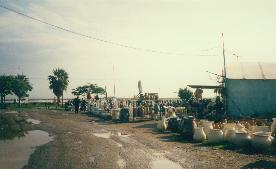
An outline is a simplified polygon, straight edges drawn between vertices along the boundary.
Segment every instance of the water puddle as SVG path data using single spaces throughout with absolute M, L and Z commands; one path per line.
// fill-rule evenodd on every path
M 40 124 L 41 121 L 34 119 L 30 118 L 25 121 L 30 122 L 33 124 Z
M 27 164 L 30 155 L 34 152 L 35 148 L 35 147 L 40 146 L 49 142 L 53 140 L 53 137 L 50 137 L 48 133 L 44 131 L 38 130 L 32 130 L 34 131 L 29 131 L 24 137 L 12 139 L 13 140 L 0 141 L 0 168 L 7 169 L 5 168 L 12 169 L 17 169 L 21 168 L 25 165 Z
M 102 132 L 97 132 L 99 133 L 95 132 L 95 134 L 93 131 L 93 135 L 97 137 L 104 138 L 108 139 L 112 136 L 124 137 L 128 137 L 131 136 L 126 133 L 120 132 L 116 132 L 104 131 Z
M 126 164 L 125 160 L 121 158 L 119 158 L 117 162 L 118 166 L 121 168 L 125 168 Z
M 150 164 L 151 169 L 172 169 L 170 168 L 177 169 L 182 169 L 182 167 L 178 164 L 171 161 L 165 158 L 161 158 L 159 159 L 153 160 Z
M 110 133 L 112 132 L 108 132 L 104 133 L 93 133 L 94 136 L 102 138 L 106 138 L 106 139 L 110 138 L 112 134 Z

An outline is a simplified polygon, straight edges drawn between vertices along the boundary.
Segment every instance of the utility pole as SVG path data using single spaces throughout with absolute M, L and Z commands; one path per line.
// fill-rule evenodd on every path
M 222 46 L 223 52 L 222 50 L 223 56 L 223 60 L 224 70 L 223 85 L 223 89 L 221 90 L 225 90 L 223 92 L 224 97 L 223 98 L 224 105 L 226 115 L 227 113 L 227 100 L 226 96 L 227 98 L 226 87 L 226 79 L 227 81 L 226 72 L 226 63 L 225 54 L 224 39 L 223 32 L 222 34 Z
M 114 96 L 115 98 L 115 67 L 113 63 L 113 72 L 114 84 L 113 88 Z

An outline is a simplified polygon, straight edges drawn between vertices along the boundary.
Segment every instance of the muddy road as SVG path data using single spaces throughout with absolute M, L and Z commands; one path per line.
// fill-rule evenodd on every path
M 37 147 L 31 156 L 27 165 L 23 169 L 88 169 L 92 168 L 105 169 L 121 169 L 125 168 L 134 169 L 154 169 L 173 168 L 177 169 L 196 168 L 252 168 L 256 167 L 271 168 L 276 168 L 276 156 L 272 154 L 267 154 L 251 153 L 235 150 L 225 150 L 208 146 L 204 146 L 186 141 L 178 135 L 169 132 L 161 133 L 155 130 L 156 121 L 147 121 L 131 123 L 115 123 L 111 121 L 105 121 L 98 118 L 83 114 L 76 115 L 70 112 L 38 110 L 30 110 L 32 111 L 23 112 L 31 118 L 41 121 L 41 123 L 34 125 L 34 129 L 48 132 L 54 139 L 50 142 L 44 145 Z

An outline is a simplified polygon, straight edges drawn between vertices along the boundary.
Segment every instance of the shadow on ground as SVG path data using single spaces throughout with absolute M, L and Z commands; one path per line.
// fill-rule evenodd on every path
M 258 161 L 257 161 L 253 163 L 250 163 L 240 168 L 243 169 L 254 169 L 252 168 L 259 169 L 275 169 L 276 167 L 276 162 L 262 160 Z

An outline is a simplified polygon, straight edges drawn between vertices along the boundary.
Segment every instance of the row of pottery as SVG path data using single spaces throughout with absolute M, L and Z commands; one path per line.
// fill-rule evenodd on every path
M 193 137 L 194 141 L 201 142 L 207 139 L 208 139 L 208 143 L 219 143 L 225 141 L 227 141 L 235 144 L 241 146 L 245 146 L 250 144 L 251 143 L 254 148 L 260 150 L 265 150 L 270 149 L 274 138 L 271 135 L 272 132 L 269 132 L 269 127 L 267 126 L 253 126 L 253 134 L 251 135 L 246 131 L 245 127 L 238 123 L 234 125 L 232 124 L 226 125 L 224 129 L 223 130 L 217 129 L 213 129 L 210 124 L 211 122 L 203 121 L 202 126 L 205 126 L 203 127 L 197 127 L 194 129 L 194 133 Z M 273 123 L 275 123 L 275 121 L 273 118 Z M 275 132 L 275 127 L 274 130 Z

